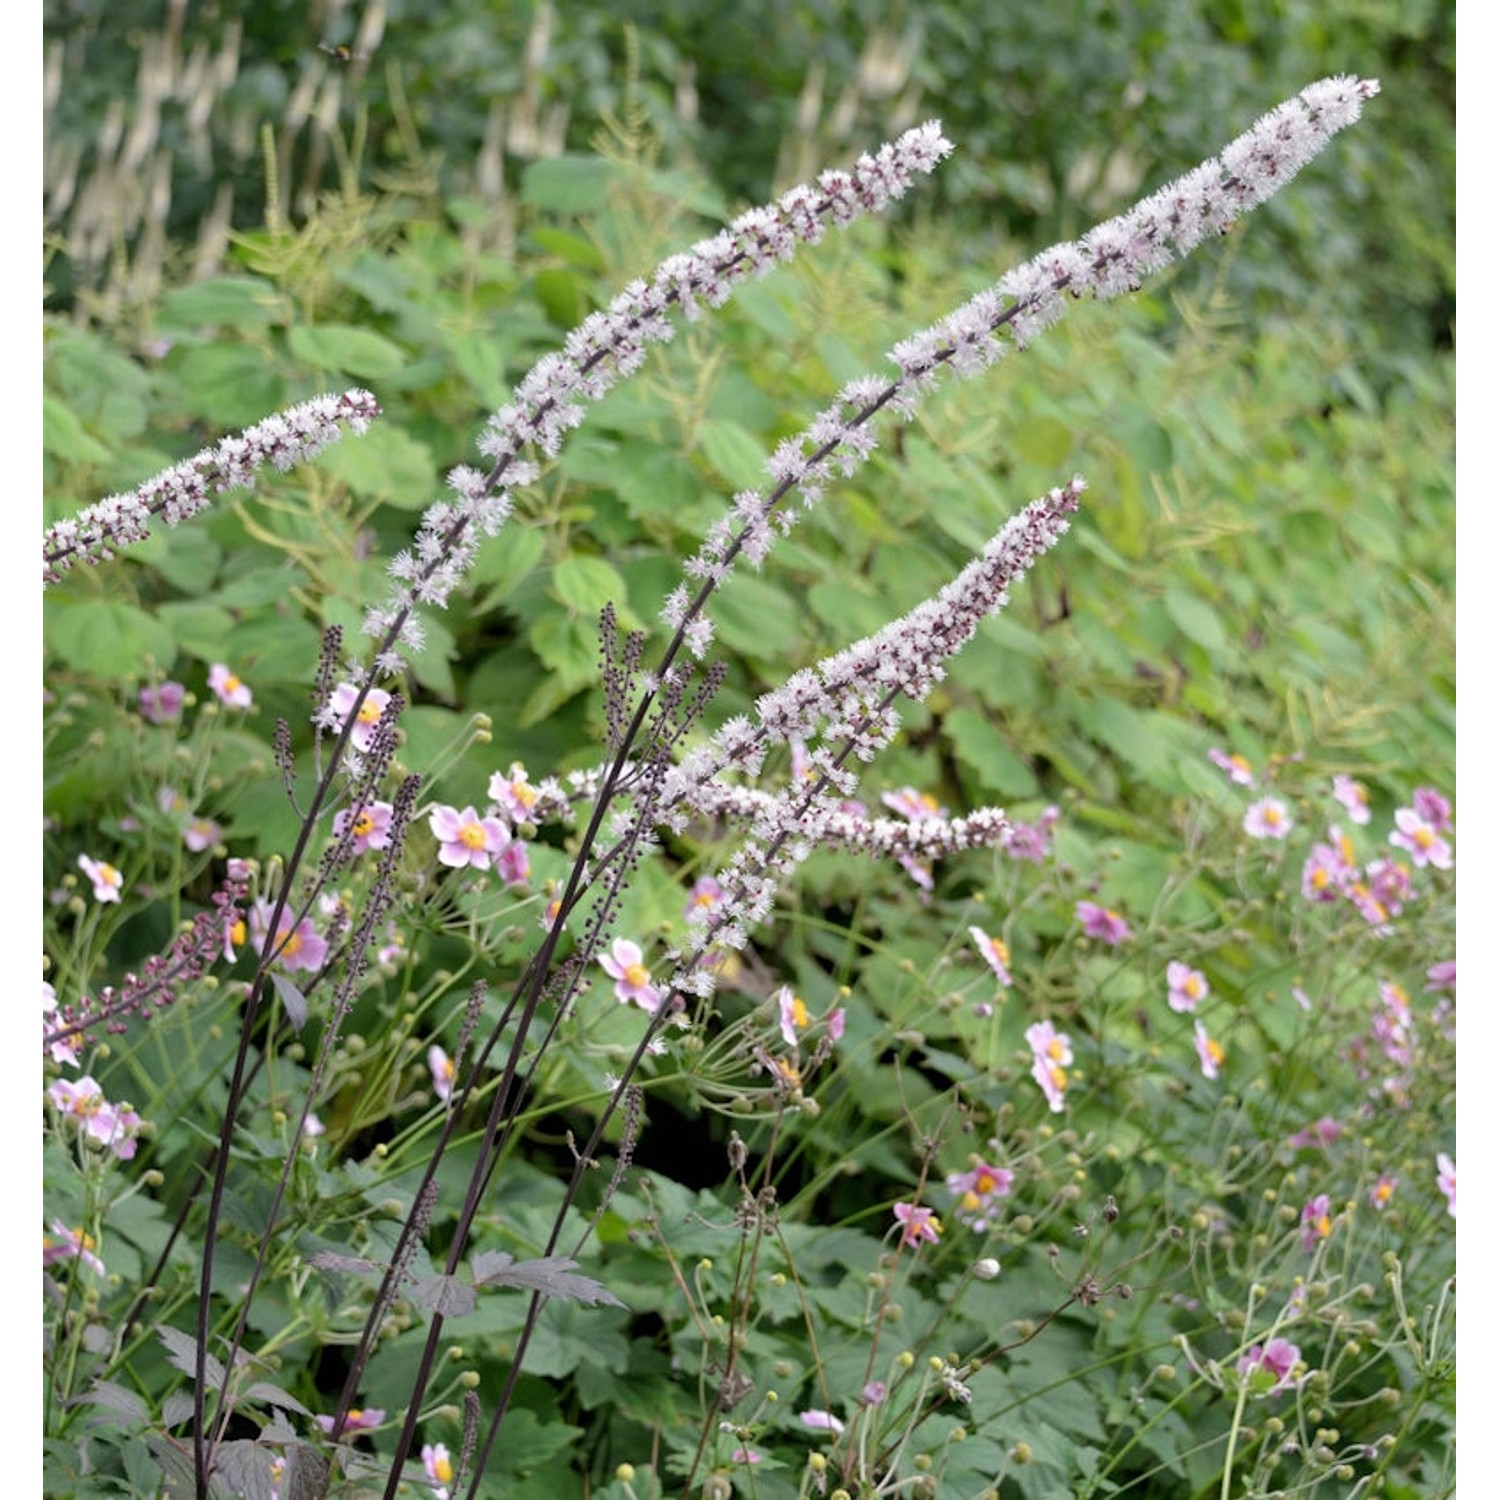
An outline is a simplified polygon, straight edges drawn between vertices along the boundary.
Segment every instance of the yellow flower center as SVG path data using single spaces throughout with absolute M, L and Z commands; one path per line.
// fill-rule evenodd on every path
M 472 822 L 464 825 L 459 831 L 458 839 L 467 849 L 482 850 L 486 848 L 487 840 L 486 832 L 480 823 Z
M 997 1185 L 997 1180 L 993 1174 L 987 1171 L 981 1171 L 977 1177 L 975 1183 L 975 1189 L 981 1194 L 988 1194 L 993 1192 Z
M 1419 848 L 1430 849 L 1436 842 L 1436 835 L 1431 829 L 1425 826 L 1420 826 L 1413 836 Z
M 1063 1057 L 1065 1049 L 1061 1038 L 1053 1038 L 1047 1044 L 1047 1055 L 1056 1062 Z
M 1049 1069 L 1049 1075 L 1055 1088 L 1060 1091 L 1066 1088 L 1068 1080 L 1068 1074 L 1063 1067 L 1054 1063 Z
M 434 1477 L 440 1482 L 445 1484 L 452 1481 L 454 1472 L 452 1463 L 448 1457 L 444 1456 L 434 1460 L 433 1465 Z
M 1205 1051 L 1215 1065 L 1223 1063 L 1226 1054 L 1222 1046 L 1215 1040 L 1208 1037 L 1205 1041 Z
M 992 937 L 988 939 L 991 951 L 995 958 L 1003 965 L 1008 965 L 1010 960 L 1010 950 L 1005 942 L 997 938 Z
M 294 928 L 285 938 L 279 950 L 279 954 L 284 960 L 293 957 L 299 953 L 303 943 L 301 932 Z
M 353 831 L 356 837 L 365 837 L 373 831 L 374 823 L 372 816 L 367 810 L 361 810 L 353 824 Z
M 793 996 L 789 1008 L 789 1015 L 792 1026 L 797 1029 L 802 1029 L 808 1027 L 810 1023 L 810 1017 L 804 1002 L 800 997 Z
M 1376 1185 L 1375 1195 L 1378 1201 L 1382 1203 L 1388 1202 L 1392 1196 L 1393 1192 L 1392 1184 L 1386 1182 L 1382 1182 Z
M 1197 973 L 1190 975 L 1183 985 L 1183 992 L 1188 998 L 1196 1000 L 1202 997 L 1205 989 L 1204 981 Z
M 638 988 L 646 986 L 649 981 L 649 970 L 642 963 L 634 963 L 625 968 L 625 982 L 632 987 Z
M 226 694 L 232 694 L 238 691 L 242 685 L 241 680 L 235 675 L 231 673 L 226 675 L 223 681 L 223 688 Z

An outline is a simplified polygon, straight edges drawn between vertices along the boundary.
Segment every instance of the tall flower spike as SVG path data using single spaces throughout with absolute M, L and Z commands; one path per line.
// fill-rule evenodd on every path
M 795 526 L 797 513 L 781 503 L 796 490 L 806 511 L 818 503 L 829 481 L 848 477 L 875 449 L 870 420 L 887 407 L 909 418 L 944 367 L 964 378 L 986 369 L 1007 351 L 999 336 L 1007 327 L 1018 350 L 1063 314 L 1064 294 L 1107 299 L 1139 289 L 1146 277 L 1188 252 L 1210 233 L 1219 233 L 1291 179 L 1337 132 L 1358 119 L 1364 102 L 1379 93 L 1378 81 L 1339 77 L 1316 82 L 1266 115 L 1220 154 L 1074 242 L 1047 249 L 933 325 L 899 342 L 889 355 L 899 372 L 894 381 L 866 375 L 849 383 L 804 433 L 781 443 L 765 465 L 773 486 L 766 492 L 744 491 L 734 497 L 733 515 L 717 521 L 683 572 L 700 583 L 694 597 L 684 584 L 667 597 L 661 616 L 700 658 L 712 641 L 712 626 L 700 613 L 709 592 L 724 579 L 741 552 L 758 566 L 776 537 Z
M 283 472 L 312 457 L 343 435 L 343 428 L 361 434 L 381 410 L 370 392 L 354 388 L 338 396 L 324 395 L 283 411 L 150 478 L 131 493 L 107 497 L 67 520 L 57 522 L 44 533 L 44 583 L 54 582 L 78 563 L 98 563 L 112 558 L 120 549 L 147 537 L 153 517 L 172 527 L 206 507 L 216 495 L 228 489 L 253 486 L 256 470 L 268 462 Z
M 394 585 L 387 603 L 366 615 L 365 631 L 384 642 L 377 671 L 397 670 L 401 660 L 397 644 L 416 649 L 421 637 L 411 612 L 419 605 L 443 605 L 471 564 L 482 535 L 494 535 L 512 510 L 511 492 L 536 478 L 537 466 L 519 460 L 527 446 L 547 457 L 555 456 L 568 433 L 583 421 L 586 409 L 641 366 L 649 343 L 670 341 L 676 333 L 669 315 L 675 308 L 693 320 L 702 306 L 721 306 L 741 282 L 764 274 L 792 255 L 799 243 L 817 243 L 830 223 L 841 227 L 901 196 L 919 174 L 929 172 L 953 149 L 936 122 L 928 122 L 857 161 L 852 170 L 823 172 L 816 184 L 793 188 L 774 204 L 744 213 L 725 230 L 662 263 L 649 282 L 633 281 L 604 310 L 589 317 L 567 337 L 563 350 L 543 357 L 514 391 L 512 401 L 491 417 L 477 447 L 491 465 L 487 475 L 463 465 L 448 476 L 458 502 L 439 502 L 426 511 L 412 548 L 394 560 L 390 570 Z

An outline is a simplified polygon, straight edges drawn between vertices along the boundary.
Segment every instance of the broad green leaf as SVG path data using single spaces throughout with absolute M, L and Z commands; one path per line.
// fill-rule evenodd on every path
M 78 673 L 90 678 L 138 681 L 148 676 L 154 666 L 160 668 L 169 665 L 177 654 L 177 643 L 168 626 L 132 605 L 107 601 L 71 599 L 54 593 L 46 596 L 43 603 L 44 639 L 51 652 Z
M 699 437 L 703 453 L 717 473 L 721 475 L 733 490 L 758 489 L 765 487 L 769 481 L 765 467 L 765 451 L 752 435 L 736 423 L 717 419 L 707 419 L 699 427 Z
M 111 451 L 88 434 L 77 415 L 54 394 L 43 392 L 43 451 L 72 463 L 95 465 L 107 463 Z M 78 508 L 92 502 L 80 500 Z
M 558 562 L 552 573 L 552 592 L 564 604 L 585 617 L 592 627 L 596 625 L 600 612 L 606 604 L 613 603 L 619 611 L 625 607 L 626 591 L 624 581 L 614 567 L 600 557 L 574 556 Z
M 363 499 L 377 500 L 406 511 L 422 510 L 446 494 L 439 467 L 428 446 L 393 424 L 375 421 L 362 436 L 349 435 L 320 454 L 316 461 Z
M 525 170 L 522 181 L 521 198 L 523 203 L 546 211 L 568 214 L 584 214 L 596 211 L 605 205 L 609 187 L 617 169 L 603 157 L 567 153 L 549 159 L 534 161 Z
M 168 354 L 166 364 L 179 389 L 177 398 L 182 414 L 200 417 L 222 429 L 239 429 L 252 425 L 289 404 L 287 384 L 262 350 L 234 344 L 182 346 Z
M 960 761 L 974 771 L 983 787 L 1001 797 L 1009 799 L 1025 799 L 1039 794 L 1039 788 L 1034 774 L 1024 759 L 1006 743 L 1000 727 L 987 716 L 974 709 L 958 708 L 947 714 L 943 720 L 944 731 Z
M 287 312 L 284 297 L 271 282 L 247 276 L 228 276 L 215 278 L 170 290 L 163 295 L 157 314 L 157 329 L 167 335 L 174 329 L 189 331 L 231 329 L 262 329 L 285 318 Z
M 1174 586 L 1168 588 L 1165 595 L 1165 606 L 1174 622 L 1183 633 L 1213 655 L 1221 654 L 1228 645 L 1228 639 L 1218 614 L 1206 601 L 1182 588 Z
M 376 380 L 393 373 L 407 363 L 409 356 L 397 345 L 388 339 L 367 329 L 351 325 L 333 324 L 299 325 L 292 328 L 288 338 L 288 346 L 292 355 L 321 370 L 341 371 L 360 379 Z

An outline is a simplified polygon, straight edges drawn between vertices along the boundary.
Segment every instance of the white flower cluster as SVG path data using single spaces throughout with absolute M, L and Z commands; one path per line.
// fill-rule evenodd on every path
M 965 378 L 985 370 L 1004 354 L 1003 329 L 1020 349 L 1063 314 L 1065 294 L 1106 299 L 1139 289 L 1146 277 L 1229 225 L 1292 178 L 1338 131 L 1357 120 L 1364 102 L 1380 91 L 1376 81 L 1339 77 L 1320 81 L 1280 105 L 1213 158 L 1078 240 L 1047 249 L 931 326 L 901 341 L 889 354 L 900 374 L 893 382 L 871 375 L 852 381 L 802 435 L 783 441 L 765 464 L 773 486 L 768 492 L 744 491 L 734 497 L 733 513 L 712 526 L 698 554 L 684 565 L 686 577 L 700 581 L 695 595 L 683 584 L 666 599 L 661 617 L 701 659 L 712 640 L 712 628 L 700 615 L 704 602 L 742 553 L 758 566 L 777 534 L 789 533 L 799 515 L 780 503 L 795 489 L 805 511 L 816 505 L 830 479 L 848 476 L 877 446 L 867 424 L 886 407 L 908 418 L 943 368 Z
M 706 307 L 722 306 L 739 282 L 763 275 L 791 256 L 799 243 L 819 241 L 828 223 L 843 226 L 862 214 L 878 211 L 905 192 L 917 174 L 931 171 L 953 148 L 931 121 L 858 160 L 851 172 L 828 170 L 815 183 L 790 189 L 776 204 L 745 212 L 723 231 L 662 263 L 649 282 L 631 282 L 605 310 L 590 316 L 567 336 L 563 349 L 539 360 L 514 391 L 512 401 L 490 418 L 477 446 L 492 466 L 487 474 L 463 467 L 448 478 L 460 502 L 435 504 L 424 516 L 414 546 L 395 560 L 390 571 L 395 584 L 387 604 L 366 614 L 365 631 L 385 643 L 376 669 L 395 670 L 402 660 L 394 647 L 418 648 L 422 631 L 412 612 L 418 604 L 442 606 L 472 562 L 481 535 L 493 534 L 511 512 L 511 492 L 536 478 L 536 467 L 518 461 L 527 446 L 551 458 L 594 403 L 643 364 L 648 346 L 676 336 L 670 314 L 678 309 L 691 321 Z
M 342 436 L 344 427 L 361 434 L 381 410 L 368 391 L 354 389 L 339 395 L 320 396 L 283 411 L 150 478 L 131 493 L 107 497 L 67 520 L 59 521 L 44 533 L 44 583 L 54 582 L 78 563 L 97 563 L 112 558 L 118 550 L 146 538 L 153 516 L 172 527 L 206 507 L 214 496 L 232 488 L 253 486 L 256 469 L 268 462 L 282 472 L 310 458 Z

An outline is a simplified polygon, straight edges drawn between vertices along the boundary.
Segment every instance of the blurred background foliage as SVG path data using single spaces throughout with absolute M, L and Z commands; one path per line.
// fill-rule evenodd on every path
M 456 0 L 438 10 L 406 0 L 259 0 L 249 3 L 47 0 L 47 216 L 53 306 L 143 300 L 162 282 L 222 269 L 232 233 L 261 226 L 269 213 L 303 222 L 326 191 L 414 190 L 487 246 L 514 249 L 515 193 L 528 163 L 592 145 L 603 119 L 648 121 L 664 164 L 701 166 L 732 212 L 935 114 L 961 149 L 910 213 L 939 216 L 956 231 L 955 255 L 986 266 L 1009 244 L 1039 249 L 1121 209 L 1312 79 L 1340 71 L 1381 78 L 1383 129 L 1355 133 L 1267 210 L 1233 272 L 1232 291 L 1263 314 L 1315 287 L 1323 321 L 1360 346 L 1362 367 L 1383 382 L 1425 347 L 1450 343 L 1453 306 L 1455 15 L 1441 0 L 1069 0 L 1051 6 L 883 3 L 873 0 L 760 0 L 744 4 L 623 0 L 606 7 Z

